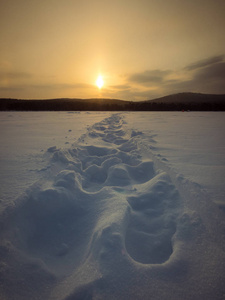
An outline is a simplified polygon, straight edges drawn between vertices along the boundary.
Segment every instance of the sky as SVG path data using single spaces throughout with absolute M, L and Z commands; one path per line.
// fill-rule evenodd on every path
M 147 100 L 171 94 L 183 92 L 192 92 L 218 94 L 225 94 L 225 0 L 219 0 L 106 0 L 0 0 L 0 98 L 40 99 L 53 98 L 93 98 L 97 97 L 130 100 Z M 105 84 L 100 90 L 96 85 L 96 80 L 100 74 Z

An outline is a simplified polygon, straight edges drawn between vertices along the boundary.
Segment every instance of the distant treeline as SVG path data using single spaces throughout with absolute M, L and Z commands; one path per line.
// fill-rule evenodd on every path
M 129 110 L 138 111 L 188 111 L 225 111 L 225 100 L 224 103 L 220 103 L 216 102 L 212 103 L 205 102 L 201 103 L 197 103 L 193 102 L 189 103 L 159 103 L 152 101 L 154 102 L 142 103 L 136 103 L 131 105 L 131 109 Z
M 0 110 L 3 111 L 183 111 L 181 110 L 189 111 L 225 111 L 225 95 L 210 95 L 187 93 L 171 95 L 153 100 L 137 102 L 127 101 L 112 99 L 66 99 L 30 100 L 8 99 L 0 99 Z

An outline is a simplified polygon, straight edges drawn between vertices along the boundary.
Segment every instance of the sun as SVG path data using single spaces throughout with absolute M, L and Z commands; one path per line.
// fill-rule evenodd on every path
M 96 81 L 96 84 L 99 89 L 101 89 L 103 87 L 104 83 L 103 79 L 101 75 L 99 75 Z

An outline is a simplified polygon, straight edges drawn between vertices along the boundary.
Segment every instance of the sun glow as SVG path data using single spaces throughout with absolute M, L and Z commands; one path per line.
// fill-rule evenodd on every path
M 101 89 L 103 87 L 104 83 L 103 79 L 101 75 L 99 75 L 96 81 L 96 84 L 99 89 Z

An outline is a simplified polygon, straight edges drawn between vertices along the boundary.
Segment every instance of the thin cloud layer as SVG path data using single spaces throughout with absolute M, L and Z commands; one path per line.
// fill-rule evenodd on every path
M 170 74 L 172 72 L 168 70 L 146 70 L 146 71 L 138 73 L 131 74 L 128 78 L 128 81 L 135 83 L 146 85 L 146 84 L 155 83 L 161 83 L 165 80 L 166 76 Z
M 122 85 L 114 85 L 110 86 L 111 89 L 122 90 L 126 90 L 130 89 L 130 85 L 124 84 L 120 84 Z
M 176 82 L 173 83 L 168 86 L 171 91 L 180 91 L 178 92 L 188 91 L 206 93 L 216 94 L 225 93 L 225 62 L 221 61 L 223 56 L 220 56 L 221 59 L 216 60 L 215 57 L 205 60 L 205 65 L 199 63 L 198 66 L 200 67 L 193 69 L 188 69 L 187 73 L 191 78 L 188 80 L 183 80 L 182 78 Z M 206 65 L 206 60 L 208 62 Z
M 24 79 L 28 79 L 33 77 L 33 74 L 25 72 L 6 71 L 1 71 L 0 74 L 0 80 L 4 80 L 8 79 L 13 80 Z
M 203 67 L 207 67 L 207 66 L 222 62 L 224 58 L 224 55 L 220 55 L 218 56 L 210 57 L 210 58 L 198 61 L 189 65 L 184 68 L 185 70 L 190 71 L 198 69 Z
M 209 66 L 205 68 L 200 70 L 195 76 L 196 79 L 201 80 L 205 80 L 212 79 L 225 80 L 225 67 L 225 62 L 221 62 Z M 225 81 L 224 81 L 224 85 L 225 83 Z

